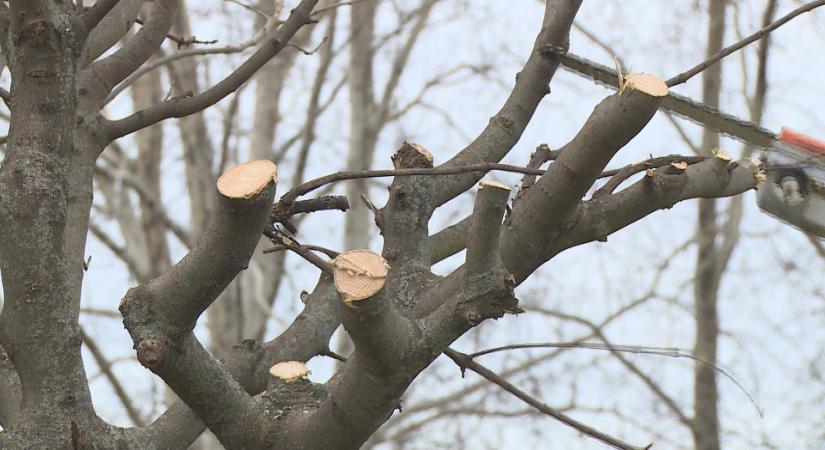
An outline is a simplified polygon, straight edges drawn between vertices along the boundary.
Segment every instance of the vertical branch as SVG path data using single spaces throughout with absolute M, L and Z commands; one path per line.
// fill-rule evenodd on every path
M 77 77 L 76 55 L 83 45 L 73 28 L 74 7 L 65 3 L 30 1 L 11 1 L 11 32 L 16 37 L 4 48 L 12 77 L 11 91 L 12 113 L 6 157 L 0 171 L 0 263 L 5 304 L 0 321 L 0 338 L 20 378 L 23 394 L 22 420 L 29 426 L 43 429 L 30 446 L 34 448 L 64 448 L 67 443 L 63 430 L 67 429 L 71 416 L 87 425 L 91 410 L 91 401 L 80 352 L 80 338 L 72 289 L 73 264 L 66 243 L 70 198 L 69 191 L 77 108 L 75 85 Z
M 351 32 L 349 78 L 350 104 L 350 120 L 349 155 L 347 163 L 347 170 L 361 171 L 369 169 L 375 146 L 375 132 L 372 119 L 374 114 L 373 71 L 374 48 L 373 48 L 375 15 L 377 2 L 365 1 L 356 3 L 351 6 L 350 22 Z M 346 215 L 345 226 L 344 249 L 369 248 L 369 209 L 358 199 L 367 192 L 367 180 L 355 180 L 348 183 L 346 194 L 350 201 L 351 209 Z
M 162 123 L 136 132 L 135 138 L 138 154 L 136 162 L 138 178 L 142 180 L 149 194 L 156 200 L 153 205 L 146 196 L 140 194 L 140 227 L 146 247 L 146 258 L 148 259 L 149 279 L 156 277 L 170 268 L 172 264 L 169 248 L 166 236 L 167 228 L 163 217 L 157 210 L 159 205 L 163 209 L 161 201 L 161 167 L 164 131 Z M 136 109 L 141 109 L 162 100 L 164 94 L 161 85 L 160 73 L 155 71 L 136 81 L 132 88 L 133 103 Z
M 499 262 L 499 235 L 501 227 L 501 222 L 510 192 L 510 187 L 501 183 L 489 180 L 481 180 L 472 216 L 472 225 L 468 239 L 467 253 L 465 263 L 468 276 L 473 277 L 478 276 L 483 277 L 496 267 Z
M 719 280 L 718 269 L 719 265 L 716 244 L 716 202 L 712 199 L 699 199 L 697 237 L 698 244 L 697 264 L 694 282 L 696 333 L 694 353 L 697 358 L 715 364 L 717 360 L 717 343 L 719 332 L 717 307 Z M 694 418 L 692 431 L 696 450 L 718 450 L 720 446 L 717 381 L 715 371 L 708 365 L 696 364 L 694 376 Z M 706 55 L 711 56 L 721 50 L 725 31 L 726 0 L 710 0 L 708 14 L 709 20 Z M 721 83 L 721 62 L 717 62 L 703 73 L 702 84 L 702 102 L 715 108 L 719 106 Z M 707 153 L 719 146 L 719 134 L 705 128 L 700 150 Z

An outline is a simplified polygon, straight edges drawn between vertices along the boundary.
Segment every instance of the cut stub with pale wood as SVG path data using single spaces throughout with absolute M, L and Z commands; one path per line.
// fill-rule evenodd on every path
M 433 156 L 426 148 L 419 144 L 408 141 L 404 141 L 401 148 L 391 157 L 395 168 L 397 169 L 416 168 L 433 167 Z
M 630 89 L 648 94 L 653 97 L 664 97 L 668 95 L 669 91 L 666 83 L 659 78 L 653 75 L 645 73 L 631 73 L 624 77 L 623 90 Z
M 334 268 L 334 284 L 343 302 L 350 307 L 355 307 L 355 303 L 372 297 L 384 286 L 390 267 L 386 260 L 379 255 L 367 250 L 353 250 L 344 253 L 333 259 L 331 263 Z
M 307 366 L 303 362 L 297 361 L 287 361 L 274 364 L 269 371 L 270 374 L 275 377 L 286 382 L 291 382 L 307 378 L 310 372 Z
M 247 199 L 251 198 L 262 191 L 270 182 L 277 181 L 277 165 L 271 161 L 265 160 L 255 160 L 237 166 L 224 173 L 217 181 L 217 188 L 220 193 L 226 197 L 236 199 Z
M 499 236 L 504 213 L 511 190 L 506 184 L 490 179 L 482 179 L 479 184 L 478 192 L 475 202 L 473 213 L 473 221 L 468 242 L 466 260 L 468 275 L 475 276 L 485 276 L 499 264 Z

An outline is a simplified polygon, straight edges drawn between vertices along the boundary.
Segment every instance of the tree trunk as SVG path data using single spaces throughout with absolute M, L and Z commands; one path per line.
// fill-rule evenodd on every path
M 720 448 L 717 381 L 714 366 L 717 359 L 717 343 L 719 332 L 717 309 L 718 291 L 720 277 L 718 255 L 716 244 L 716 202 L 712 199 L 699 199 L 697 232 L 698 244 L 697 265 L 694 283 L 696 334 L 694 355 L 706 364 L 696 364 L 694 376 L 694 414 L 693 433 L 695 448 L 699 450 L 716 450 Z M 725 8 L 726 0 L 711 0 L 709 7 L 709 28 L 706 54 L 710 56 L 721 50 L 725 29 Z M 709 67 L 703 74 L 702 83 L 702 102 L 718 108 L 721 84 L 721 62 Z M 719 146 L 719 134 L 706 129 L 703 133 L 701 150 L 708 153 Z
M 376 132 L 373 128 L 374 102 L 373 83 L 373 48 L 376 2 L 358 2 L 351 7 L 351 41 L 349 75 L 350 105 L 350 123 L 349 152 L 347 170 L 362 171 L 370 168 L 375 148 Z M 351 180 L 347 186 L 347 196 L 350 202 L 350 209 L 346 215 L 344 249 L 365 249 L 369 247 L 371 223 L 370 212 L 360 198 L 361 194 L 368 194 L 367 180 Z

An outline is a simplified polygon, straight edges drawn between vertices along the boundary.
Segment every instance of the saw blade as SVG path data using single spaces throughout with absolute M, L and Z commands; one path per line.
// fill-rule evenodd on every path
M 776 134 L 754 123 L 720 111 L 716 108 L 681 95 L 671 92 L 662 101 L 660 107 L 701 126 L 707 127 L 747 144 L 764 148 L 770 147 L 778 138 Z M 615 69 L 611 68 L 574 54 L 566 53 L 558 56 L 561 64 L 565 69 L 596 82 L 601 85 L 615 89 L 619 88 L 619 76 Z

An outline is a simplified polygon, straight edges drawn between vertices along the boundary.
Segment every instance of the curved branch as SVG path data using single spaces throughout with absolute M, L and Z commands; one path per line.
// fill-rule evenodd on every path
M 247 81 L 269 60 L 287 46 L 289 41 L 299 29 L 305 25 L 314 22 L 310 17 L 311 10 L 319 0 L 304 0 L 293 10 L 288 19 L 269 40 L 268 45 L 264 45 L 227 77 L 209 89 L 195 96 L 174 98 L 108 124 L 108 138 L 113 140 L 168 118 L 177 117 L 183 117 L 200 111 L 216 103 L 236 90 Z
M 97 84 L 98 88 L 92 90 L 89 94 L 99 97 L 101 101 L 114 87 L 148 60 L 164 41 L 173 24 L 180 4 L 180 0 L 158 0 L 154 4 L 146 24 L 121 48 L 111 55 L 90 65 L 87 69 L 83 71 L 79 85 L 89 87 Z
M 98 0 L 93 6 L 88 9 L 81 15 L 80 20 L 82 21 L 83 25 L 88 32 L 95 28 L 106 15 L 118 4 L 120 0 Z

